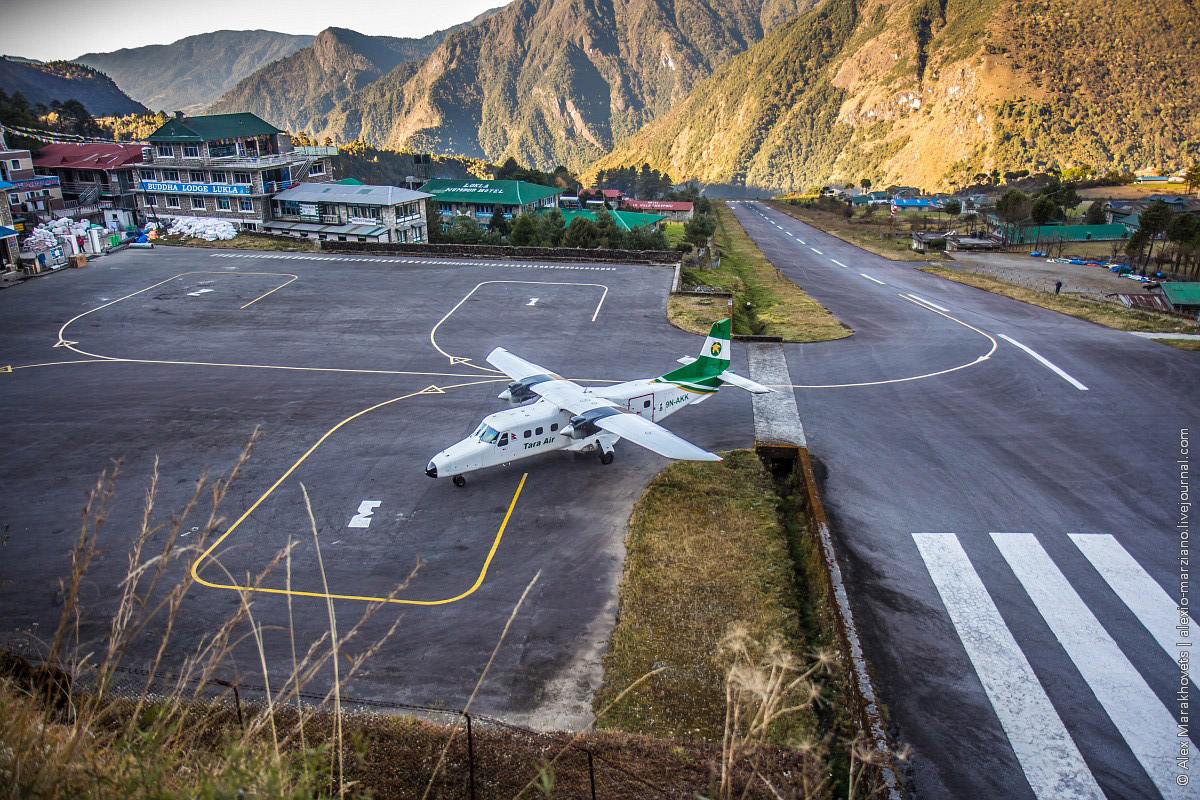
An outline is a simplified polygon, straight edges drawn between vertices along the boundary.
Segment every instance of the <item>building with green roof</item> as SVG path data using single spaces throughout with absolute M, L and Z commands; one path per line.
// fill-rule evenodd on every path
M 513 180 L 450 179 L 434 178 L 423 185 L 419 190 L 433 195 L 444 225 L 448 224 L 454 216 L 468 216 L 482 223 L 491 219 L 499 206 L 506 218 L 511 219 L 523 213 L 532 213 L 544 208 L 557 207 L 557 199 L 562 193 L 563 189 Z
M 305 182 L 327 182 L 332 175 L 327 149 L 296 150 L 288 134 L 250 112 L 187 117 L 177 113 L 147 138 L 148 154 L 139 168 L 138 205 L 143 217 L 160 222 L 173 217 L 209 217 L 227 220 L 240 228 L 260 231 L 271 218 L 270 196 Z
M 1194 314 L 1200 312 L 1200 282 L 1162 282 L 1161 288 L 1164 294 L 1176 312 Z
M 657 230 L 665 215 L 623 211 L 608 211 L 616 220 L 619 228 L 626 231 L 645 230 Z M 569 226 L 573 219 L 580 217 L 595 222 L 599 213 L 591 210 L 571 209 L 559 209 L 564 219 L 565 225 Z M 550 209 L 542 209 L 543 214 Z

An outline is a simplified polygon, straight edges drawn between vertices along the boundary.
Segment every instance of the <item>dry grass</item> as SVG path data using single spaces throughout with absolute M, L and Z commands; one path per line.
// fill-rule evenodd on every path
M 718 226 L 714 238 L 721 257 L 719 266 L 707 269 L 687 270 L 683 282 L 727 288 L 734 293 L 734 333 L 781 336 L 787 342 L 815 342 L 844 338 L 852 333 L 825 308 L 779 271 L 764 255 L 724 203 L 714 203 Z M 702 306 L 692 305 L 691 310 L 698 313 L 704 310 Z M 681 317 L 686 318 L 685 309 L 681 309 Z
M 713 323 L 729 316 L 728 298 L 724 296 L 707 297 L 691 295 L 673 294 L 668 298 L 667 309 L 668 321 L 674 326 L 693 334 L 707 335 Z
M 195 247 L 213 249 L 232 249 L 297 252 L 318 252 L 319 248 L 316 243 L 306 239 L 296 239 L 288 237 L 278 237 L 258 233 L 243 231 L 230 240 L 209 241 L 199 238 L 168 237 L 160 236 L 154 243 L 165 245 Z
M 931 274 L 1085 320 L 1114 329 L 1129 331 L 1197 333 L 1196 325 L 1183 320 L 1127 309 L 1114 305 L 1038 291 L 1004 281 L 994 277 L 967 270 L 957 270 L 940 267 L 928 267 L 921 270 Z
M 720 646 L 734 622 L 745 626 L 749 638 L 762 642 L 777 639 L 796 655 L 806 651 L 805 638 L 799 624 L 794 566 L 786 533 L 778 516 L 779 497 L 769 474 L 751 450 L 730 451 L 723 463 L 681 462 L 669 465 L 655 478 L 637 504 L 631 518 L 617 624 L 605 662 L 604 682 L 595 703 L 602 704 L 647 671 L 665 666 L 667 672 L 638 689 L 603 722 L 604 727 L 660 737 L 721 740 L 726 709 L 725 678 L 728 661 Z M 795 727 L 802 736 L 815 733 L 815 720 L 807 715 Z
M 859 217 L 848 220 L 842 215 L 813 208 L 803 208 L 768 199 L 767 204 L 773 208 L 869 252 L 893 260 L 926 262 L 946 259 L 944 254 L 935 252 L 921 254 L 911 249 L 911 237 L 898 226 L 894 231 L 884 222 L 877 221 L 887 219 L 887 212 L 878 213 L 870 222 Z M 938 215 L 929 214 L 931 221 L 935 221 Z
M 1166 339 L 1154 339 L 1154 341 L 1174 347 L 1181 350 L 1190 351 L 1200 351 L 1200 340 Z

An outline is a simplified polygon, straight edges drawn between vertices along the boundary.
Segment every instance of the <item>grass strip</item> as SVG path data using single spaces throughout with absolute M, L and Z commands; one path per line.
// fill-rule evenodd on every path
M 717 225 L 714 238 L 721 256 L 719 265 L 713 268 L 684 270 L 683 283 L 728 289 L 734 293 L 734 332 L 740 334 L 775 335 L 789 342 L 815 342 L 845 338 L 853 333 L 830 312 L 779 271 L 764 255 L 725 204 L 714 203 Z M 692 333 L 707 334 L 712 323 L 727 316 L 728 310 L 723 299 L 674 297 L 668 305 L 668 318 L 671 323 Z
M 220 240 L 210 241 L 200 238 L 159 237 L 154 243 L 163 245 L 184 246 L 217 249 L 242 249 L 267 251 L 318 252 L 319 248 L 316 243 L 306 238 L 302 239 L 287 237 L 281 237 L 242 231 L 230 240 Z
M 725 720 L 725 675 L 728 659 L 721 651 L 721 642 L 734 624 L 743 625 L 756 641 L 776 640 L 802 661 L 812 647 L 801 620 L 804 616 L 788 532 L 780 516 L 781 501 L 773 479 L 752 450 L 737 450 L 727 453 L 723 462 L 674 462 L 657 475 L 635 507 L 630 522 L 617 621 L 605 659 L 603 683 L 594 700 L 599 709 L 644 673 L 666 665 L 666 671 L 638 687 L 600 723 L 605 728 L 663 738 L 720 741 Z M 788 720 L 788 735 L 801 736 L 814 734 L 817 720 L 809 713 Z
M 1164 339 L 1154 339 L 1154 341 L 1187 351 L 1200 351 L 1200 340 Z
M 892 230 L 886 225 L 865 220 L 860 217 L 849 220 L 842 215 L 814 208 L 804 208 L 768 199 L 767 204 L 777 210 L 869 252 L 892 260 L 925 262 L 945 258 L 944 254 L 936 252 L 919 253 L 911 249 L 911 238 L 906 232 L 902 235 L 882 235 Z
M 1126 331 L 1196 333 L 1197 326 L 1189 322 L 1066 295 L 1058 295 L 1037 291 L 970 270 L 959 270 L 933 266 L 920 269 L 925 272 L 963 284 L 978 288 L 1114 329 Z

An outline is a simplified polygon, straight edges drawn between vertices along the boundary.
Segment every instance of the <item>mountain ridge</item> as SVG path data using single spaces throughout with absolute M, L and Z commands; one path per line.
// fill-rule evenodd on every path
M 3 56 L 0 60 L 0 84 L 9 95 L 19 91 L 31 103 L 49 106 L 56 101 L 60 103 L 78 99 L 92 116 L 119 114 L 145 113 L 147 109 L 124 93 L 110 77 L 92 68 L 65 61 L 43 63 L 24 59 L 17 61 Z
M 72 60 L 108 74 L 123 91 L 153 110 L 197 112 L 234 86 L 240 80 L 265 65 L 311 44 L 315 37 L 256 29 L 246 31 L 222 30 L 186 37 L 171 43 L 122 49 L 106 53 L 87 53 Z

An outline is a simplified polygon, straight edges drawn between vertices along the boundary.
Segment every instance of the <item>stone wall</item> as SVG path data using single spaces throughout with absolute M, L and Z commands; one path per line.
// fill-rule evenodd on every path
M 524 247 L 487 245 L 354 242 L 323 241 L 319 243 L 322 252 L 347 253 L 401 254 L 431 257 L 450 257 L 476 259 L 511 259 L 551 261 L 674 264 L 679 261 L 679 253 L 675 251 L 657 251 Z

